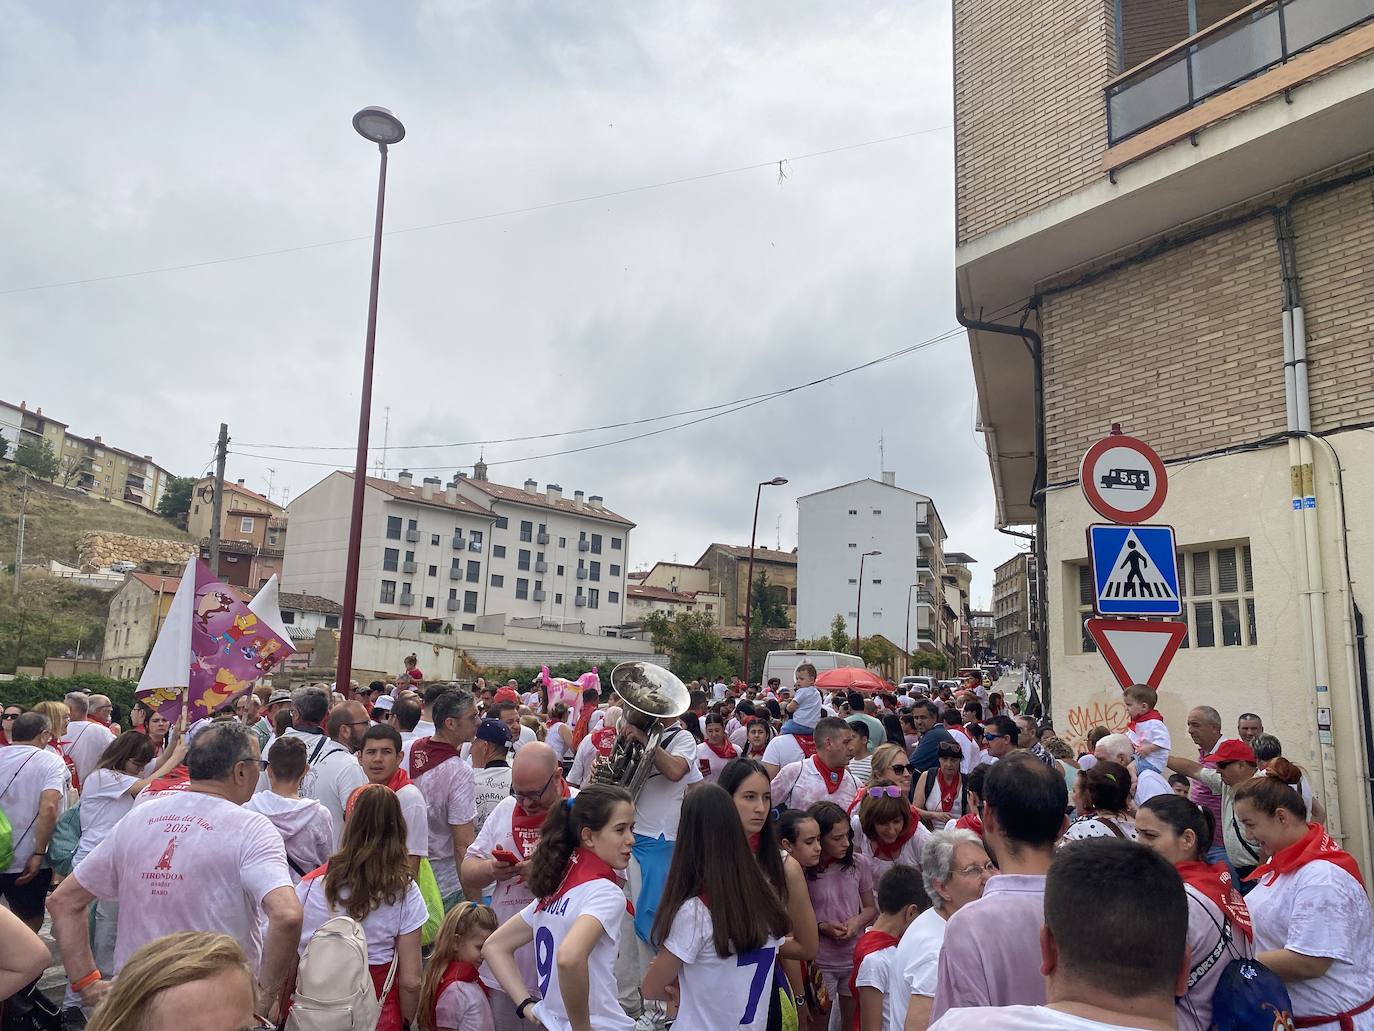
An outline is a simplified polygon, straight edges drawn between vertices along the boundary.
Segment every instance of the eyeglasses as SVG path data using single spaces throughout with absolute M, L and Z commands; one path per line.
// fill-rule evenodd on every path
M 520 801 L 537 802 L 543 795 L 554 781 L 560 774 L 562 770 L 556 770 L 540 788 L 533 792 L 516 790 L 512 784 L 510 791 L 510 795 Z
M 20 714 L 18 713 L 3 713 L 3 720 L 16 720 Z
M 963 876 L 970 877 L 977 876 L 984 873 L 993 874 L 997 873 L 997 866 L 990 861 L 982 865 L 974 864 L 962 868 L 955 872 Z
M 885 796 L 892 798 L 898 798 L 902 795 L 902 790 L 899 786 L 893 785 L 888 786 L 879 786 L 867 788 L 866 791 L 867 796 L 871 798 L 880 798 Z
M 907 764 L 903 763 L 893 763 L 889 768 L 894 774 L 903 775 L 907 773 L 909 768 Z

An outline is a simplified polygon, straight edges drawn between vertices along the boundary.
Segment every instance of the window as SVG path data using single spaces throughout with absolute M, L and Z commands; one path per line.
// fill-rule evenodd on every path
M 521 600 L 528 599 L 529 585 L 529 580 L 526 578 L 516 578 L 515 595 L 516 599 Z
M 565 575 L 565 566 L 561 564 L 556 566 L 556 573 L 559 577 Z
M 387 520 L 387 524 L 386 537 L 389 539 L 398 540 L 401 538 L 402 524 L 401 517 L 391 516 Z
M 849 618 L 857 618 L 857 612 L 851 609 L 848 613 Z
M 588 591 L 588 608 L 599 608 L 599 597 L 600 593 L 599 589 L 593 588 Z
M 480 583 L 480 562 L 470 560 L 467 562 L 466 575 L 466 582 L 473 583 Z
M 590 578 L 592 581 L 599 582 L 601 577 L 601 563 L 598 561 L 592 561 L 590 564 Z
M 336 614 L 327 614 L 324 618 L 324 624 L 327 629 L 337 629 L 340 625 L 340 615 Z
M 563 601 L 563 595 L 560 593 L 555 593 L 554 600 L 555 604 L 561 605 Z
M 579 542 L 587 541 L 587 535 L 586 531 L 580 531 L 579 536 Z
M 399 557 L 399 549 L 387 548 L 384 551 L 383 569 L 387 571 L 395 571 L 398 569 Z
M 254 528 L 254 519 L 250 517 L 242 517 L 240 523 L 240 532 L 245 533 L 252 533 Z
M 506 547 L 503 545 L 494 545 L 493 550 L 493 558 L 506 558 Z
M 461 630 L 467 632 L 471 632 L 476 630 L 475 624 L 462 624 Z
M 416 519 L 409 519 L 407 525 L 407 530 L 418 530 L 418 523 Z
M 412 564 L 415 560 L 415 553 L 412 549 L 405 552 L 405 561 Z
M 517 568 L 521 570 L 530 570 L 530 558 L 531 552 L 527 549 L 522 549 L 518 551 Z
M 541 535 L 547 535 L 547 524 L 541 523 L 538 527 L 538 533 Z M 542 544 L 547 542 L 541 541 Z
M 440 535 L 436 534 L 431 534 L 431 546 L 438 546 L 440 542 Z
M 428 566 L 427 572 L 428 576 L 433 577 L 437 577 L 437 565 L 432 564 Z
M 270 530 L 267 538 L 269 546 L 277 546 L 279 542 L 279 532 L 275 530 Z
M 620 600 L 619 592 L 612 591 L 608 593 L 608 602 L 611 604 L 618 604 Z M 708 605 L 708 610 L 711 608 Z
M 876 516 L 882 516 L 882 509 L 873 509 L 872 514 Z
M 1245 647 L 1258 645 L 1258 639 L 1250 547 L 1247 542 L 1181 552 L 1176 556 L 1184 612 L 1181 618 L 1188 625 L 1188 632 L 1180 644 L 1181 648 Z M 1082 651 L 1097 651 L 1086 629 L 1086 620 L 1091 617 L 1094 586 L 1090 566 L 1078 565 L 1079 595 L 1077 617 L 1083 625 L 1080 635 Z
M 856 509 L 850 509 L 847 513 L 851 516 L 855 516 L 858 514 Z
M 476 591 L 465 591 L 463 609 L 464 612 L 473 613 L 477 612 L 477 603 L 478 595 Z
M 429 609 L 433 609 L 435 606 L 435 596 L 426 596 L 425 608 Z
M 534 590 L 538 592 L 543 590 L 543 580 L 534 580 Z
M 622 539 L 618 537 L 612 537 L 610 542 L 611 550 L 622 550 Z
M 520 525 L 519 538 L 522 542 L 530 542 L 532 539 L 533 529 L 533 525 L 531 521 L 521 521 Z
M 504 586 L 504 576 L 501 574 L 496 574 L 494 573 L 490 575 L 490 586 L 494 588 L 499 588 Z
M 567 541 L 566 537 L 560 536 L 558 540 L 558 544 L 559 548 L 566 548 Z
M 458 557 L 451 557 L 451 570 L 461 570 L 463 560 Z
M 619 577 L 621 574 L 621 567 L 616 564 L 611 564 L 609 567 L 609 576 L 613 578 Z
M 873 579 L 871 584 L 877 585 L 881 585 L 883 581 L 880 579 Z
M 857 578 L 850 578 L 847 582 L 851 585 L 857 585 Z
M 282 609 L 280 614 L 281 614 L 282 623 L 290 625 L 295 623 L 295 613 L 291 610 Z
M 600 554 L 602 550 L 602 537 L 598 534 L 591 534 L 591 552 L 593 553 Z
M 449 600 L 455 600 L 457 597 L 457 588 L 450 588 L 449 595 Z
M 583 597 L 584 589 L 581 585 L 576 588 L 576 597 L 580 598 Z
M 381 580 L 380 603 L 394 603 L 396 585 L 395 581 L 385 580 Z
M 855 549 L 857 545 L 855 545 L 857 544 L 852 542 L 847 545 L 849 549 Z
M 479 530 L 471 530 L 468 535 L 471 542 L 481 547 L 484 538 L 483 531 Z M 455 533 L 459 533 L 459 528 L 455 528 Z
M 495 525 L 497 529 L 504 529 L 508 528 L 508 519 L 504 516 L 498 516 L 495 521 Z

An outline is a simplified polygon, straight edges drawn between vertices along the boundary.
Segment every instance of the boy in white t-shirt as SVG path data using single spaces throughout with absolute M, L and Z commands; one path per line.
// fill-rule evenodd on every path
M 880 914 L 870 929 L 860 937 L 855 947 L 854 966 L 850 983 L 850 994 L 855 998 L 860 1028 L 871 1022 L 876 1014 L 876 1027 L 882 1024 L 884 995 L 888 987 L 892 958 L 905 930 L 931 904 L 923 885 L 920 871 L 914 867 L 900 864 L 890 867 L 879 881 L 875 892 Z
M 1136 684 L 1123 691 L 1123 699 L 1130 717 L 1126 733 L 1132 743 L 1139 769 L 1148 770 L 1161 775 L 1167 775 L 1166 765 L 1171 749 L 1171 738 L 1162 716 L 1157 710 L 1157 692 L 1146 685 Z
M 795 672 L 795 689 L 793 701 L 786 706 L 786 710 L 791 716 L 781 727 L 781 734 L 792 734 L 809 735 L 813 733 L 816 724 L 822 715 L 822 701 L 820 692 L 815 686 L 817 671 L 813 664 L 806 662 L 798 665 Z

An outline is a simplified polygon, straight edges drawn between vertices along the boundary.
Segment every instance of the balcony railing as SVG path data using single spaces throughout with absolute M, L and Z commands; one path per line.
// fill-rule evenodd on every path
M 1109 145 L 1113 145 L 1189 109 L 1344 32 L 1374 18 L 1374 0 L 1269 0 L 1248 6 L 1111 81 L 1106 88 Z

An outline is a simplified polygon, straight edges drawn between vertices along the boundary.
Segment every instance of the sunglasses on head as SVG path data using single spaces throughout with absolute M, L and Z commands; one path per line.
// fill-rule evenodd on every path
M 937 753 L 937 759 L 944 759 L 949 758 L 958 759 L 962 759 L 962 751 L 946 751 L 942 750 Z
M 902 790 L 899 786 L 893 785 L 881 786 L 867 788 L 866 793 L 868 797 L 875 798 L 887 797 L 894 798 L 898 798 L 902 795 Z

